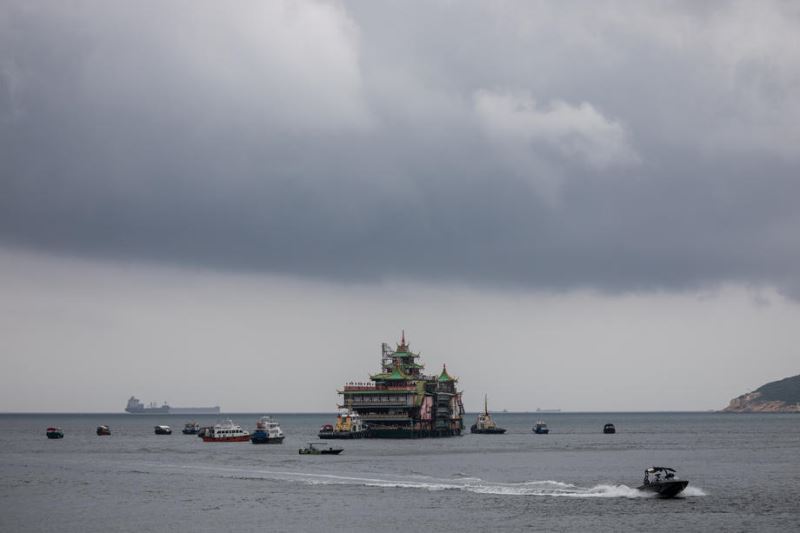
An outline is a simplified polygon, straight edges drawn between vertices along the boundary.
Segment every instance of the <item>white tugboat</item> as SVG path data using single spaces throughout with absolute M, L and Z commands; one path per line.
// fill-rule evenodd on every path
M 253 444 L 281 444 L 285 437 L 277 421 L 268 416 L 263 416 L 256 422 L 256 429 L 252 434 L 250 439 Z
M 492 418 L 488 411 L 488 403 L 487 396 L 485 396 L 485 401 L 484 412 L 479 414 L 475 424 L 472 425 L 470 429 L 471 433 L 476 434 L 502 434 L 506 432 L 506 429 L 498 427 Z

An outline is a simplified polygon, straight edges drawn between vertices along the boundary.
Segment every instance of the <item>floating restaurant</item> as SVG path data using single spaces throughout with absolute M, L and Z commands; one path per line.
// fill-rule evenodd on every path
M 358 414 L 366 427 L 366 438 L 414 438 L 458 436 L 462 432 L 464 410 L 461 395 L 456 386 L 458 380 L 450 375 L 444 365 L 439 375 L 426 375 L 422 373 L 424 365 L 419 362 L 419 354 L 411 352 L 403 332 L 401 340 L 394 351 L 384 342 L 381 352 L 381 372 L 370 376 L 370 383 L 348 383 L 337 393 L 344 399 L 340 406 Z

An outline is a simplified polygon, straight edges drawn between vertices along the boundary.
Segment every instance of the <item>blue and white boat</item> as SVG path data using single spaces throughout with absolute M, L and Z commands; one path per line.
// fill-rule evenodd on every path
M 251 434 L 250 439 L 253 444 L 281 444 L 285 437 L 277 421 L 268 416 L 263 416 L 257 421 L 256 428 Z

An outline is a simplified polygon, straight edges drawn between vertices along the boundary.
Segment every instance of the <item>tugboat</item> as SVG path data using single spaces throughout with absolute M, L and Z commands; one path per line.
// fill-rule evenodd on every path
M 338 448 L 328 447 L 327 449 L 323 448 L 318 448 L 317 445 L 323 445 L 328 444 L 323 442 L 321 443 L 313 443 L 309 442 L 306 448 L 299 448 L 299 455 L 336 455 L 340 454 L 343 450 L 343 448 Z
M 108 425 L 99 425 L 96 430 L 96 434 L 99 436 L 110 436 L 111 434 L 110 429 Z
M 250 440 L 250 433 L 244 430 L 239 425 L 234 423 L 230 419 L 221 424 L 217 424 L 209 428 L 203 433 L 202 440 L 205 442 L 246 442 Z
M 676 470 L 668 467 L 659 467 L 655 466 L 645 469 L 643 483 L 637 490 L 656 493 L 660 498 L 669 498 L 674 497 L 685 489 L 689 482 L 688 480 L 681 480 L 675 479 Z M 652 473 L 653 479 L 649 478 Z
M 183 434 L 188 435 L 195 435 L 199 433 L 201 428 L 199 424 L 195 421 L 186 423 L 182 431 Z
M 170 426 L 164 425 L 157 425 L 154 429 L 154 433 L 157 435 L 171 435 L 172 433 Z
M 253 444 L 281 444 L 285 437 L 277 421 L 272 420 L 269 416 L 263 416 L 257 422 L 256 429 L 251 435 L 250 439 Z
M 319 438 L 324 439 L 353 439 L 367 437 L 367 428 L 363 423 L 359 414 L 351 409 L 347 408 L 341 410 L 337 418 L 335 426 L 328 424 L 322 426 L 318 434 Z
M 614 424 L 610 423 L 608 423 L 604 425 L 603 429 L 603 433 L 606 434 L 615 434 L 616 430 Z
M 472 425 L 470 429 L 471 433 L 476 434 L 502 434 L 506 432 L 506 429 L 498 427 L 491 417 L 488 411 L 488 400 L 485 394 L 485 398 L 484 413 L 479 414 L 475 424 Z
M 548 434 L 549 430 L 546 423 L 545 423 L 541 420 L 538 420 L 533 428 L 533 432 L 536 434 Z
M 64 437 L 64 434 L 61 428 L 55 427 L 47 427 L 46 434 L 47 438 L 52 439 L 60 439 Z

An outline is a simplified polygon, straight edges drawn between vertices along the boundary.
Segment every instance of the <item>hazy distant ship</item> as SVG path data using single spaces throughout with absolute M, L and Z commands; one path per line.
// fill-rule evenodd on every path
M 220 406 L 208 407 L 171 407 L 165 402 L 160 406 L 152 402 L 149 406 L 145 406 L 140 400 L 133 396 L 131 396 L 125 409 L 126 413 L 135 414 L 153 415 L 176 414 L 184 415 L 187 414 L 197 415 L 206 414 L 215 415 L 220 414 Z

